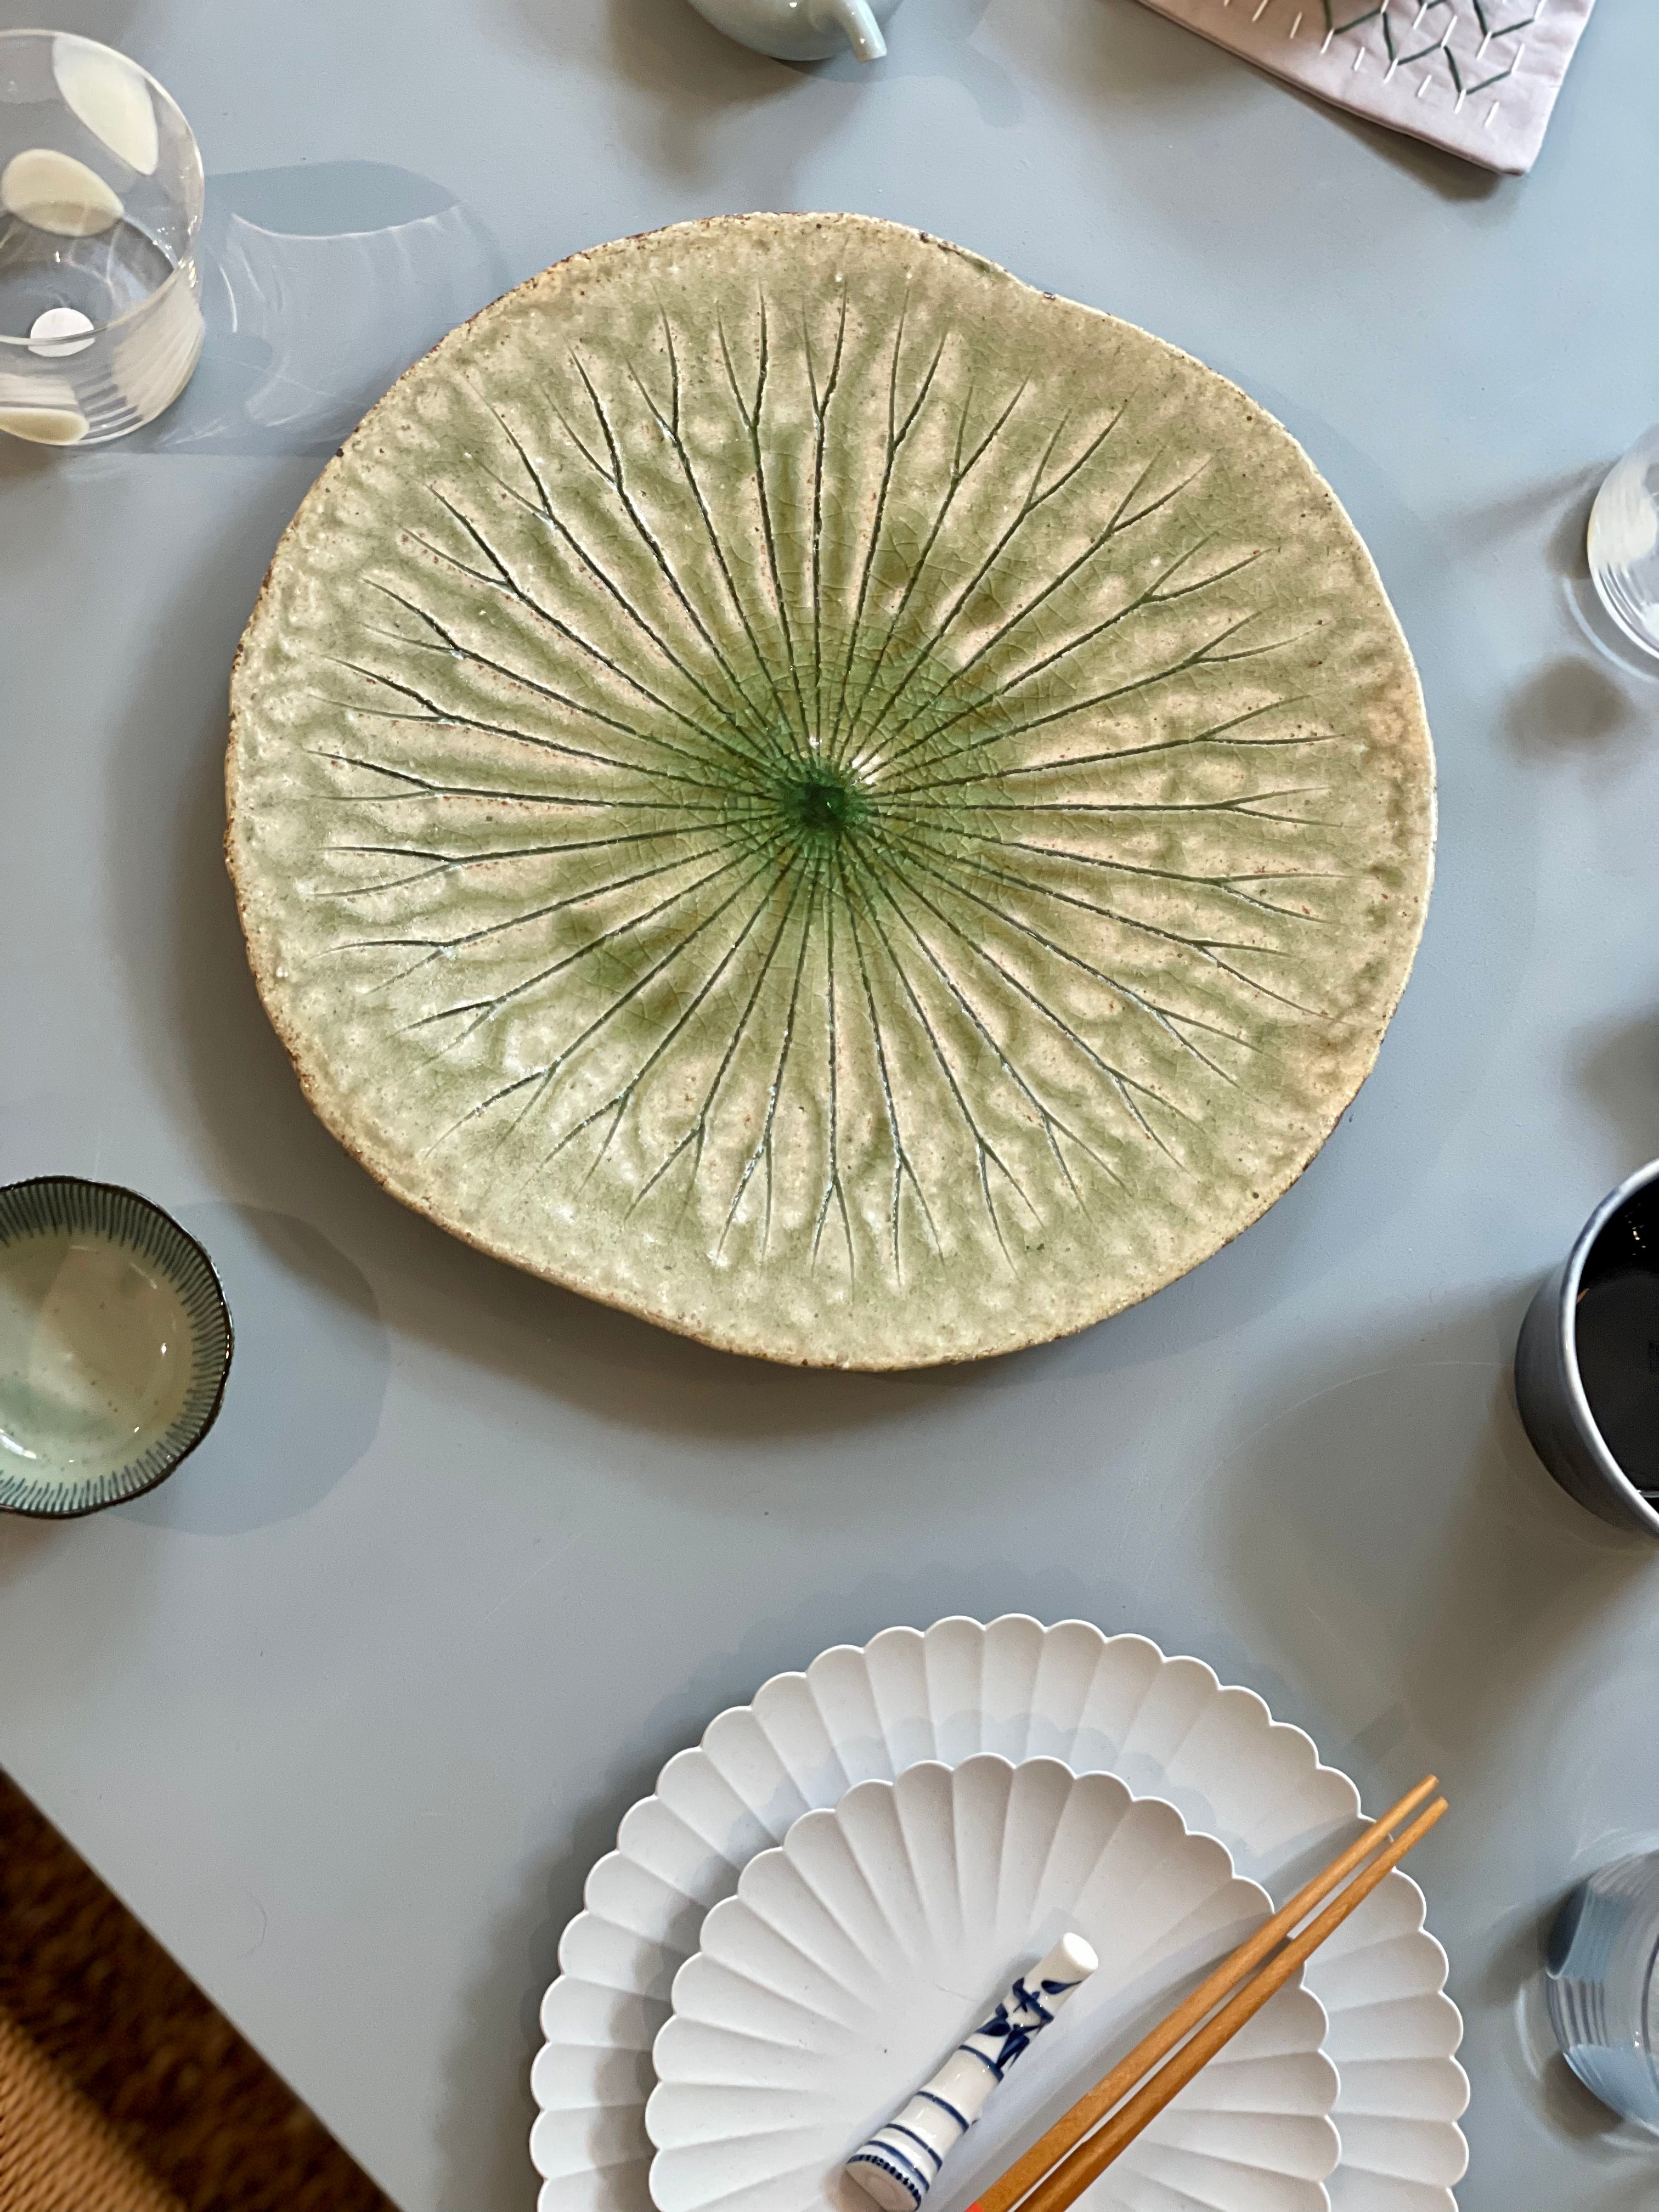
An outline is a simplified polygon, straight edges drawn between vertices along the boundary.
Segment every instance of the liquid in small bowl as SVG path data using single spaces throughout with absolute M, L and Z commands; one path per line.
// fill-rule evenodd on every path
M 218 1411 L 231 1355 L 231 1324 L 222 1291 L 205 1253 L 167 1216 L 133 1193 L 76 1178 L 50 1176 L 0 1189 L 0 1510 L 56 1517 L 78 1516 L 137 1494 L 162 1480 L 203 1437 Z

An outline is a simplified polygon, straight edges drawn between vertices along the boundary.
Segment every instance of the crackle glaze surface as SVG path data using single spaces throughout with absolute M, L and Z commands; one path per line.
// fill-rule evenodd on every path
M 1233 386 L 1156 339 L 910 230 L 843 216 L 725 217 L 603 247 L 548 270 L 454 333 L 394 386 L 324 474 L 283 541 L 234 678 L 229 852 L 256 979 L 318 1112 L 387 1188 L 478 1245 L 580 1290 L 729 1348 L 811 1364 L 890 1367 L 976 1356 L 1073 1330 L 1170 1282 L 1257 1217 L 1307 1164 L 1370 1068 L 1420 933 L 1434 837 L 1432 757 L 1412 661 L 1364 547 L 1299 447 Z

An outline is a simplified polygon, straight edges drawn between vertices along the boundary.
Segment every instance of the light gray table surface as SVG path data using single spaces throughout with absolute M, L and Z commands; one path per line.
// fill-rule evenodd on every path
M 0 1172 L 77 1170 L 135 1184 L 177 1212 L 221 1264 L 240 1333 L 228 1404 L 210 1443 L 154 1495 L 76 1525 L 0 1524 L 0 1760 L 407 2212 L 491 2212 L 534 2201 L 526 2145 L 537 2005 L 587 1867 L 663 1759 L 770 1673 L 893 1622 L 1012 1608 L 1139 1630 L 1257 1688 L 1378 1800 L 1431 1765 L 1451 1784 L 1455 1814 L 1420 1856 L 1474 2081 L 1465 2212 L 1653 2207 L 1659 2173 L 1543 2056 L 1535 2018 L 1539 1929 L 1574 1874 L 1659 1829 L 1659 1558 L 1572 1507 L 1533 1460 L 1513 1408 L 1508 1364 L 1523 1304 L 1602 1191 L 1659 1147 L 1659 685 L 1605 656 L 1585 613 L 1583 522 L 1599 473 L 1658 410 L 1659 8 L 1601 0 L 1532 178 L 1503 182 L 1315 106 L 1127 0 L 906 0 L 884 69 L 794 70 L 728 46 L 677 0 L 3 0 L 0 25 L 48 18 L 122 44 L 158 74 L 197 125 L 210 177 L 209 349 L 192 389 L 161 423 L 104 453 L 0 454 Z M 1235 377 L 1300 436 L 1370 540 L 1421 665 L 1443 774 L 1438 882 L 1418 967 L 1374 1076 L 1306 1178 L 1234 1247 L 1143 1307 L 1062 1345 L 960 1371 L 877 1379 L 797 1374 L 719 1356 L 496 1266 L 387 1199 L 315 1123 L 252 993 L 220 854 L 227 669 L 277 535 L 340 434 L 410 357 L 483 300 L 575 247 L 678 218 L 756 206 L 866 210 L 955 238 L 1038 283 L 1138 320 Z

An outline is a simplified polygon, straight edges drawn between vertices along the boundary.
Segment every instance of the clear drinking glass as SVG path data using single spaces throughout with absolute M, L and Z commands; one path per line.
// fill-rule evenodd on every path
M 1588 563 L 1598 594 L 1610 617 L 1632 642 L 1650 656 L 1659 657 L 1659 428 L 1657 425 L 1639 439 L 1606 477 L 1593 507 L 1588 533 Z
M 1588 2087 L 1614 2112 L 1659 2135 L 1659 1852 L 1615 1860 L 1577 1887 L 1562 1907 L 1551 1931 L 1547 1961 L 1547 1996 L 1552 2022 L 1569 2064 Z
M 0 33 L 0 430 L 56 446 L 107 441 L 151 421 L 184 389 L 199 355 L 203 329 L 195 253 L 204 204 L 204 179 L 198 145 L 182 113 L 164 89 L 128 58 L 89 39 L 42 29 Z

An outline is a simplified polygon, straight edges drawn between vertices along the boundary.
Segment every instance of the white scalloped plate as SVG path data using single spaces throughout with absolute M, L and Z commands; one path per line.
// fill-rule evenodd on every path
M 1101 1966 L 994 2094 L 978 2125 L 951 2154 L 927 2199 L 929 2212 L 957 2212 L 1137 2039 L 1197 1976 L 1237 1946 L 1273 1909 L 1265 1891 L 1239 1877 L 1218 1842 L 1189 1833 L 1175 1808 L 1100 1772 L 1079 1777 L 1052 1759 L 1012 1763 L 986 1753 L 953 1768 L 931 1762 L 855 1786 L 835 1808 L 810 1812 L 744 1869 L 737 1894 L 708 1912 L 700 1949 L 675 1978 L 672 2015 L 657 2037 L 647 2127 L 658 2148 L 649 2181 L 658 2212 L 870 2212 L 869 2202 L 842 2171 L 847 2154 L 903 2105 L 1018 1973 L 1072 1929 L 1097 1949 Z M 1330 2115 L 1339 2077 L 1321 2049 L 1326 2015 L 1304 1988 L 1284 1988 L 1079 2200 L 1091 2212 L 1164 2212 L 1176 2201 L 1225 2212 L 1328 2212 L 1324 2185 L 1340 2150 Z
M 650 2212 L 645 2104 L 653 2085 L 651 2045 L 668 2014 L 674 1972 L 697 1948 L 704 1915 L 736 1890 L 742 1868 L 808 1810 L 833 1805 L 859 1780 L 892 1778 L 924 1759 L 954 1765 L 979 1752 L 1058 1758 L 1075 1771 L 1114 1772 L 1135 1792 L 1170 1801 L 1192 1830 L 1219 1838 L 1242 1873 L 1282 1896 L 1357 1827 L 1358 1793 L 1300 1730 L 1274 1721 L 1262 1700 L 1191 1658 L 1168 1658 L 1147 1639 L 1008 1614 L 987 1626 L 964 1618 L 883 1632 L 865 1647 L 834 1646 L 805 1670 L 773 1677 L 749 1705 L 717 1715 L 697 1747 L 679 1753 L 620 1825 L 617 1850 L 598 1862 L 560 1947 L 561 1975 L 546 1993 L 532 2085 L 540 2111 L 531 2137 L 543 2212 Z M 1344 2156 L 1329 2185 L 1333 2212 L 1455 2212 L 1451 2190 L 1468 2164 L 1459 2126 L 1469 2086 L 1455 2057 L 1462 2021 L 1444 1992 L 1446 1954 L 1424 1929 L 1425 1903 L 1414 1882 L 1396 1871 L 1310 1963 L 1307 1981 L 1330 2021 L 1325 2047 L 1342 2077 L 1335 2112 Z

